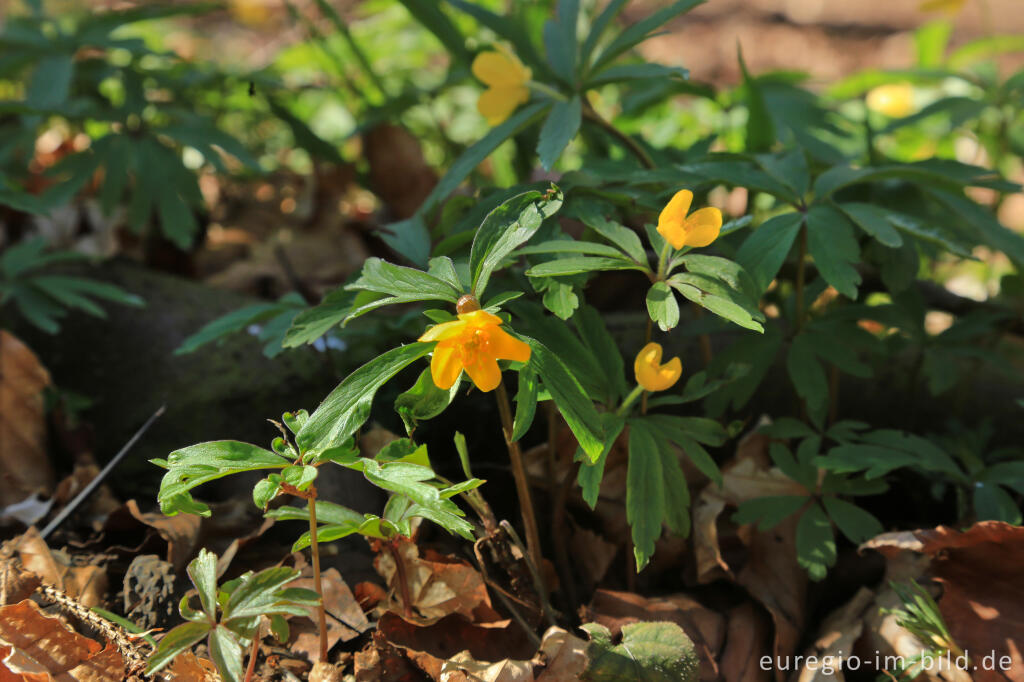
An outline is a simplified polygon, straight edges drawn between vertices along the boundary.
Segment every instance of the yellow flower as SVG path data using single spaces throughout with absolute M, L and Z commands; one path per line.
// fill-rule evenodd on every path
M 527 362 L 531 354 L 530 347 L 501 329 L 502 319 L 481 309 L 466 313 L 459 313 L 457 321 L 446 322 L 435 325 L 418 339 L 423 342 L 437 341 L 431 361 L 431 373 L 434 384 L 445 391 L 451 388 L 464 369 L 474 383 L 481 391 L 487 392 L 496 388 L 501 381 L 501 372 L 497 362 L 499 359 Z
M 694 194 L 688 190 L 679 190 L 660 213 L 657 230 L 676 250 L 685 246 L 700 247 L 709 245 L 718 237 L 722 224 L 722 214 L 718 208 L 710 207 L 702 208 L 687 216 Z
M 946 12 L 952 14 L 957 14 L 962 10 L 967 0 L 925 0 L 919 4 L 918 10 L 923 12 L 940 11 Z
M 532 71 L 523 65 L 517 57 L 505 48 L 499 47 L 499 51 L 484 52 L 477 55 L 472 64 L 472 73 L 489 88 L 479 97 L 477 104 L 478 111 L 484 116 L 490 125 L 495 126 L 501 123 L 511 115 L 517 107 L 529 100 L 530 93 L 526 85 L 532 77 Z
M 869 91 L 866 97 L 866 105 L 872 110 L 893 118 L 901 118 L 907 116 L 913 112 L 914 91 L 910 83 L 903 82 L 881 85 Z
M 265 0 L 230 0 L 229 4 L 229 8 L 235 19 L 244 24 L 255 27 L 261 26 L 267 23 L 270 19 L 270 11 Z
M 668 389 L 678 381 L 682 373 L 681 360 L 676 356 L 663 365 L 661 362 L 663 350 L 660 344 L 651 341 L 637 354 L 634 365 L 634 369 L 637 382 L 647 391 L 660 391 Z

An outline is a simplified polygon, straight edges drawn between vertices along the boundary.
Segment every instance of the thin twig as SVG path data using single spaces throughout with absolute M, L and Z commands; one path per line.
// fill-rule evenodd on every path
M 584 117 L 595 123 L 617 140 L 627 149 L 648 169 L 655 169 L 656 165 L 650 156 L 642 146 L 629 136 L 621 131 L 595 111 L 588 103 L 584 102 L 583 113 Z
M 541 640 L 534 630 L 512 603 L 512 600 L 501 587 L 490 578 L 486 569 L 485 563 L 474 545 L 474 558 L 476 559 L 477 565 L 485 584 L 491 588 L 524 631 L 533 644 L 539 648 L 541 644 Z
M 136 432 L 122 448 L 92 480 L 88 483 L 76 497 L 64 507 L 61 511 L 40 533 L 40 537 L 45 540 L 66 518 L 78 508 L 112 471 L 156 420 L 164 413 L 166 405 L 159 408 Z
M 552 610 L 546 594 L 543 581 L 539 571 L 539 567 L 533 562 L 522 541 L 510 523 L 506 520 L 501 520 L 500 525 L 519 548 L 523 555 L 524 559 L 535 585 L 544 615 L 549 625 L 557 625 L 557 620 Z

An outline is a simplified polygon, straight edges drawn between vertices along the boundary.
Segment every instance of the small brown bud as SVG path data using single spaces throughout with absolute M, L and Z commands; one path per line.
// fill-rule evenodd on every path
M 465 294 L 458 299 L 456 306 L 457 313 L 462 314 L 480 310 L 481 308 L 479 301 L 473 294 Z

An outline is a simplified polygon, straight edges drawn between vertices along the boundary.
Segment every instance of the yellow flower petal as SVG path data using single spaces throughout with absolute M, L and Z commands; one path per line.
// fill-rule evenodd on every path
M 689 190 L 684 189 L 677 192 L 666 205 L 659 215 L 658 228 L 660 233 L 662 224 L 682 223 L 690 209 L 693 197 L 693 193 Z
M 682 373 L 681 362 L 677 356 L 665 364 L 661 363 L 663 351 L 661 345 L 651 341 L 637 355 L 634 364 L 635 375 L 638 383 L 647 391 L 660 391 L 668 389 L 678 381 Z
M 453 386 L 461 373 L 462 368 L 456 348 L 448 343 L 438 344 L 435 349 L 431 361 L 431 375 L 435 385 L 443 390 L 448 390 Z
M 711 244 L 719 235 L 722 225 L 722 215 L 720 209 L 713 207 L 706 207 L 695 212 L 686 219 L 682 226 L 685 233 L 685 244 L 692 247 L 702 247 Z
M 440 341 L 457 335 L 461 333 L 466 325 L 465 321 L 458 320 L 448 322 L 440 323 L 433 326 L 420 336 L 418 341 L 423 342 Z
M 522 341 L 515 338 L 500 328 L 496 328 L 489 331 L 490 352 L 495 358 L 525 363 L 529 361 L 531 354 L 531 349 L 529 345 Z
M 529 100 L 529 90 L 522 86 L 513 86 L 509 87 L 491 87 L 480 95 L 477 104 L 478 111 L 484 116 L 490 126 L 495 126 L 505 121 L 515 110 L 519 106 Z
M 869 91 L 866 97 L 866 103 L 869 108 L 892 118 L 900 118 L 910 115 L 914 109 L 914 95 L 913 86 L 909 83 L 893 83 L 879 86 Z
M 508 55 L 494 51 L 479 53 L 474 60 L 471 68 L 475 77 L 487 85 L 493 87 L 509 87 L 523 85 L 523 66 L 516 60 Z
M 465 367 L 467 373 L 478 389 L 484 392 L 488 392 L 494 390 L 499 384 L 501 380 L 501 372 L 497 362 L 494 358 L 480 355 L 476 363 L 470 364 Z
M 918 10 L 923 12 L 942 11 L 952 14 L 960 13 L 964 6 L 967 0 L 925 0 L 919 4 Z
M 672 221 L 670 222 L 660 222 L 657 228 L 657 232 L 662 235 L 673 248 L 678 250 L 684 246 L 686 242 L 686 235 L 682 221 Z
M 500 317 L 484 310 L 476 310 L 468 313 L 462 313 L 458 315 L 460 320 L 474 326 L 487 326 L 492 325 L 499 326 L 504 322 Z

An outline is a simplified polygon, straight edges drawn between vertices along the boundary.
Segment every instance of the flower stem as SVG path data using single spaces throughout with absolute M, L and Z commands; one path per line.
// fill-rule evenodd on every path
M 646 169 L 654 169 L 656 166 L 650 156 L 642 146 L 629 136 L 621 131 L 608 121 L 601 116 L 584 100 L 583 116 L 595 123 L 602 128 L 618 141 L 634 155 Z
M 627 410 L 630 406 L 644 391 L 643 386 L 637 385 L 624 400 L 623 402 L 616 411 L 616 415 L 620 416 L 624 415 Z
M 316 515 L 316 500 L 317 496 L 315 487 L 311 485 L 308 491 L 308 501 L 311 541 L 311 550 L 315 590 L 320 596 L 320 602 L 318 606 L 319 652 L 319 660 L 326 662 L 328 649 L 327 644 L 327 629 L 326 616 L 318 547 L 318 533 Z
M 527 547 L 533 561 L 539 572 L 542 563 L 539 533 L 533 506 L 526 472 L 521 450 L 518 442 L 512 440 L 513 428 L 513 419 L 509 400 L 503 382 L 499 382 L 498 386 L 495 392 L 503 428 L 504 436 L 508 450 L 520 505 L 526 535 Z

